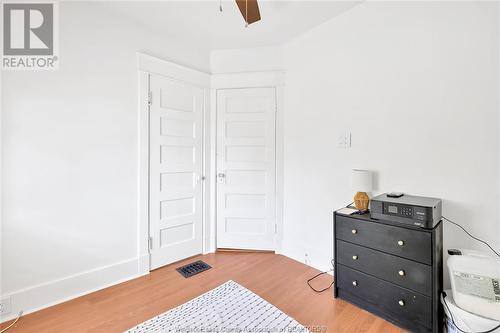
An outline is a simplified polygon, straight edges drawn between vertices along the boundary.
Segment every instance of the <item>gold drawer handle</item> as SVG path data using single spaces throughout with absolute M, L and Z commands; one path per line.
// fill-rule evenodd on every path
M 352 258 L 353 260 L 357 260 L 358 258 L 358 256 L 357 255 L 353 255 Z
M 405 304 L 404 300 L 399 300 L 398 304 L 401 306 L 405 306 Z
M 396 243 L 400 246 L 403 246 L 404 245 L 404 241 L 400 240 Z
M 401 276 L 405 276 L 405 271 L 403 270 L 399 270 L 398 274 Z
M 358 286 L 358 282 L 355 280 L 352 282 L 353 286 Z
M 351 230 L 352 234 L 357 234 L 357 230 L 355 229 L 353 229 Z

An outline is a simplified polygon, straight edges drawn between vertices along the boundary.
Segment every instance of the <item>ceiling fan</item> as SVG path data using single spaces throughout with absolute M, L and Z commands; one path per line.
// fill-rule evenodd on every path
M 246 23 L 246 26 L 258 21 L 261 19 L 259 8 L 257 0 L 235 0 L 238 7 Z M 220 10 L 221 12 L 222 10 L 222 3 L 221 1 Z

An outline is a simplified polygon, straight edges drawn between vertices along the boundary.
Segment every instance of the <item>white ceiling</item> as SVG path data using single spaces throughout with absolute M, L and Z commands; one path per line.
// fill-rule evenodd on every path
M 129 1 L 101 2 L 107 9 L 122 15 L 152 30 L 165 36 L 183 36 L 185 43 L 194 43 L 201 49 L 226 49 L 268 46 L 284 43 L 304 32 L 340 14 L 356 5 L 360 1 L 271 1 L 259 0 L 259 6 L 262 20 L 245 28 L 245 23 L 234 1 L 222 1 L 223 12 L 219 11 L 219 1 L 210 0 L 206 1 Z

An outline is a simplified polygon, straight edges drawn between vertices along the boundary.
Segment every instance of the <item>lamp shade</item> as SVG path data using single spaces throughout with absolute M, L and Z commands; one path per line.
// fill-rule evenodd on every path
M 372 174 L 371 172 L 367 170 L 353 169 L 352 172 L 352 186 L 354 191 L 361 192 L 371 192 L 372 190 Z

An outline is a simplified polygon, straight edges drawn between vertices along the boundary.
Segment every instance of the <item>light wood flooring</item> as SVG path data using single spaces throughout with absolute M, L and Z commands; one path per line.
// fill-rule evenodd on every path
M 24 332 L 122 332 L 146 320 L 181 304 L 229 280 L 233 280 L 262 297 L 304 325 L 310 327 L 316 332 L 402 332 L 402 330 L 382 319 L 342 300 L 334 299 L 331 289 L 320 294 L 314 292 L 306 285 L 306 280 L 319 271 L 284 256 L 271 253 L 216 252 L 218 253 L 200 256 L 155 270 L 146 276 L 116 285 L 22 317 L 16 325 L 7 332 L 11 333 Z M 214 268 L 186 280 L 175 270 L 176 267 L 201 258 Z M 324 276 L 313 283 L 319 289 L 331 283 L 331 276 Z M 4 323 L 0 327 L 4 328 L 9 323 Z

